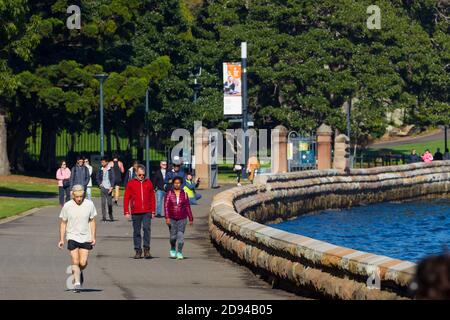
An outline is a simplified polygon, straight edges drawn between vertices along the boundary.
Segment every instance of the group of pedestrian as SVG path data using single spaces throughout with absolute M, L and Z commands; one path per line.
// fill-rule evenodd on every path
M 92 201 L 93 174 L 94 170 L 90 163 L 89 158 L 79 155 L 76 159 L 76 163 L 70 170 L 65 160 L 61 161 L 56 173 L 56 178 L 58 182 L 59 194 L 59 202 L 61 207 L 74 196 L 72 190 L 75 185 L 82 185 L 84 192 L 83 196 Z M 114 221 L 113 217 L 112 202 L 113 197 L 117 206 L 120 195 L 120 187 L 122 183 L 122 174 L 125 172 L 123 164 L 116 155 L 110 160 L 106 157 L 101 157 L 101 166 L 97 172 L 96 179 L 101 192 L 102 212 L 103 221 L 107 221 L 106 214 L 108 213 L 110 221 Z
M 255 175 L 256 175 L 261 166 L 258 158 L 257 155 L 251 155 L 248 160 L 247 167 L 245 168 L 247 176 L 247 177 L 250 183 L 253 183 Z M 243 171 L 243 165 L 239 164 L 237 161 L 237 155 L 235 155 L 233 169 L 234 172 L 236 172 L 236 176 L 237 186 L 241 186 L 241 179 Z
M 84 196 L 87 196 L 89 200 L 91 200 L 92 190 L 92 178 L 93 168 L 89 163 L 89 159 L 85 158 L 81 156 L 77 156 L 76 163 L 72 170 L 67 166 L 67 162 L 64 160 L 60 161 L 60 166 L 57 170 L 56 174 L 56 178 L 58 182 L 59 194 L 59 202 L 62 208 L 63 204 L 70 200 L 72 195 L 72 190 L 75 185 L 81 185 L 85 190 Z
M 116 175 L 120 175 L 125 172 L 125 190 L 123 202 L 124 217 L 132 221 L 133 233 L 134 259 L 145 258 L 150 260 L 151 226 L 152 217 L 164 217 L 168 227 L 169 249 L 169 256 L 174 259 L 183 260 L 184 235 L 187 224 L 193 225 L 193 216 L 190 205 L 197 202 L 201 197 L 195 190 L 200 183 L 200 179 L 194 180 L 192 172 L 185 173 L 178 164 L 174 164 L 171 169 L 167 169 L 167 161 L 160 161 L 160 168 L 155 174 L 152 182 L 146 175 L 146 167 L 136 162 L 126 171 L 117 158 L 109 161 L 107 157 L 101 157 L 101 167 L 97 173 L 97 181 L 101 191 L 101 201 L 103 221 L 106 221 L 106 211 L 113 222 L 112 201 L 112 194 L 119 181 Z M 64 238 L 67 238 L 67 247 L 70 252 L 71 260 L 71 271 L 73 275 L 73 287 L 74 291 L 80 291 L 84 280 L 83 271 L 87 265 L 89 252 L 96 245 L 96 230 L 95 217 L 97 213 L 94 205 L 91 199 L 85 197 L 88 186 L 92 181 L 86 183 L 86 172 L 93 172 L 86 164 L 85 159 L 79 156 L 76 164 L 71 170 L 67 168 L 66 162 L 62 161 L 57 173 L 58 184 L 65 193 L 65 185 L 69 186 L 69 199 L 66 203 L 63 196 L 61 213 L 59 249 L 64 247 Z
M 443 154 L 441 153 L 440 148 L 437 148 L 436 153 L 433 155 L 428 148 L 421 156 L 417 154 L 417 153 L 416 149 L 412 149 L 411 153 L 409 156 L 408 163 L 413 163 L 422 162 L 429 163 L 433 161 L 450 160 L 450 156 L 449 149 L 447 148 L 445 149 L 445 153 Z

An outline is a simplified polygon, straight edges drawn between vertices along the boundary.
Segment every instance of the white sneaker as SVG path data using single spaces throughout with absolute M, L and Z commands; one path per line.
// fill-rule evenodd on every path
M 81 292 L 81 290 L 82 288 L 80 283 L 76 283 L 74 286 L 74 292 L 78 292 L 77 293 Z

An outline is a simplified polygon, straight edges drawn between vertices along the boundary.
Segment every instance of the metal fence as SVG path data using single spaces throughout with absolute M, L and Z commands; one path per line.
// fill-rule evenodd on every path
M 293 131 L 288 134 L 288 172 L 317 169 L 317 161 L 316 157 L 317 153 L 317 148 L 316 135 L 313 133 L 306 134 Z
M 74 159 L 79 153 L 85 156 L 100 155 L 100 137 L 98 133 L 84 132 L 73 134 L 64 130 L 56 136 L 56 144 L 55 157 L 57 161 L 64 159 L 70 163 L 74 162 Z M 139 147 L 140 141 L 136 140 L 132 141 L 124 136 L 117 139 L 115 135 L 110 135 L 105 135 L 105 153 L 111 155 L 115 153 L 119 154 L 121 158 L 127 162 L 134 160 L 138 160 L 144 162 L 146 159 L 146 152 L 140 154 L 139 150 L 145 150 Z M 38 163 L 40 154 L 42 141 L 42 133 L 40 128 L 37 128 L 34 136 L 28 138 L 26 142 L 25 156 L 28 161 L 32 163 Z M 152 161 L 167 160 L 170 154 L 170 148 L 166 147 L 160 148 L 150 147 L 149 158 Z
M 361 152 L 360 154 L 353 158 L 353 168 L 367 168 L 381 166 L 388 166 L 406 164 L 407 162 L 407 156 L 404 154 L 388 154 L 373 152 Z

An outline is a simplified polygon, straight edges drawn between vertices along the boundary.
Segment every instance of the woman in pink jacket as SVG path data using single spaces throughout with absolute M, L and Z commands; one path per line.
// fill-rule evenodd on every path
M 193 223 L 193 217 L 188 196 L 181 188 L 184 179 L 178 176 L 173 179 L 173 188 L 168 191 L 165 196 L 164 206 L 165 212 L 166 223 L 169 227 L 170 233 L 170 258 L 184 259 L 182 252 L 184 244 L 184 234 L 188 218 L 192 227 Z
M 70 200 L 70 184 L 69 180 L 71 175 L 71 171 L 70 170 L 67 166 L 66 161 L 62 160 L 60 164 L 60 168 L 57 170 L 56 175 L 56 179 L 58 180 L 59 196 L 59 202 L 61 206 L 62 207 L 63 207 L 65 202 Z
M 429 163 L 433 161 L 433 156 L 429 150 L 427 149 L 423 155 L 422 156 L 422 160 L 427 163 Z

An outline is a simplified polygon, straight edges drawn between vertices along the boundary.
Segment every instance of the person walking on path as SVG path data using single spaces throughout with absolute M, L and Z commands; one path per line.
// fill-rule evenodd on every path
M 102 157 L 101 162 L 101 167 L 97 174 L 97 179 L 101 192 L 102 221 L 105 222 L 107 221 L 106 216 L 106 204 L 108 207 L 108 213 L 110 221 L 114 221 L 113 217 L 112 198 L 113 185 L 115 174 L 111 167 L 108 165 L 108 161 L 107 157 Z
M 409 164 L 413 163 L 422 162 L 422 158 L 417 154 L 416 149 L 412 149 L 411 154 L 409 156 L 408 162 Z
M 174 163 L 171 170 L 167 173 L 165 178 L 166 190 L 167 191 L 171 189 L 172 189 L 173 181 L 174 178 L 176 177 L 180 177 L 182 180 L 182 188 L 184 187 L 185 183 L 185 174 L 183 170 L 181 170 L 181 165 L 178 163 Z
M 433 161 L 433 156 L 429 150 L 428 148 L 423 155 L 422 158 L 424 162 L 429 163 Z
M 181 188 L 183 180 L 180 176 L 173 179 L 173 189 L 168 191 L 165 197 L 165 215 L 166 223 L 169 227 L 170 233 L 170 249 L 169 254 L 171 258 L 184 259 L 182 252 L 184 245 L 184 234 L 188 218 L 192 227 L 193 224 L 193 217 L 188 197 L 186 193 Z
M 133 164 L 126 172 L 124 179 L 124 188 L 126 188 L 128 182 L 136 177 L 136 173 L 139 162 L 135 160 L 133 163 Z
M 89 182 L 90 177 L 88 168 L 84 165 L 84 160 L 82 156 L 77 156 L 77 163 L 72 169 L 70 180 L 70 189 L 71 191 L 75 185 L 81 185 L 84 187 L 84 191 L 88 190 L 87 189 L 87 186 Z M 71 192 L 72 195 L 72 190 Z M 85 192 L 84 195 L 85 197 Z
M 255 174 L 255 171 L 260 168 L 260 164 L 258 159 L 256 155 L 251 155 L 248 160 L 247 171 L 249 175 L 248 178 L 251 183 L 253 183 L 254 178 Z
M 112 181 L 114 189 L 114 201 L 117 206 L 120 194 L 120 186 L 122 183 L 122 175 L 125 171 L 123 163 L 119 159 L 117 154 L 115 154 L 110 164 L 114 172 L 115 181 Z
M 74 290 L 79 292 L 84 280 L 83 273 L 88 263 L 88 259 L 89 251 L 92 250 L 96 243 L 96 226 L 95 217 L 97 213 L 93 202 L 84 198 L 84 186 L 80 185 L 75 185 L 72 190 L 73 194 L 73 199 L 67 202 L 63 207 L 60 214 L 60 238 L 58 246 L 61 250 L 64 246 L 64 239 L 66 236 L 67 242 L 67 247 L 70 252 L 71 260 L 71 268 L 74 279 Z
M 59 202 L 62 208 L 64 205 L 64 203 L 70 200 L 70 180 L 71 172 L 69 168 L 68 169 L 67 164 L 65 160 L 64 160 L 60 162 L 60 167 L 57 171 L 56 174 L 56 178 L 58 182 L 59 196 Z
M 434 162 L 435 161 L 439 161 L 443 160 L 443 155 L 440 151 L 440 148 L 437 148 L 437 150 L 433 157 Z
M 128 220 L 132 219 L 133 225 L 133 238 L 135 253 L 134 259 L 138 259 L 142 258 L 142 242 L 141 229 L 143 232 L 143 238 L 144 258 L 149 259 L 151 258 L 150 250 L 151 230 L 151 220 L 155 215 L 155 194 L 152 182 L 147 178 L 145 176 L 146 168 L 142 165 L 138 165 L 137 172 L 137 177 L 129 181 L 125 190 L 124 199 L 124 215 Z
M 156 217 L 161 218 L 159 217 L 164 217 L 162 213 L 165 193 L 166 184 L 165 186 L 165 180 L 167 173 L 167 162 L 165 161 L 160 161 L 160 167 L 157 171 L 153 177 L 153 184 L 156 190 Z
M 93 167 L 90 165 L 89 160 L 87 157 L 85 158 L 84 159 L 84 165 L 88 168 L 89 174 L 89 181 L 87 187 L 86 194 L 87 192 L 87 198 L 90 200 L 92 200 L 92 179 Z
M 193 175 L 190 171 L 186 176 L 185 185 L 183 189 L 186 193 L 188 196 L 191 205 L 196 205 L 198 200 L 200 200 L 202 196 L 198 193 L 196 191 L 200 183 L 200 179 L 198 177 L 195 183 L 193 179 Z

